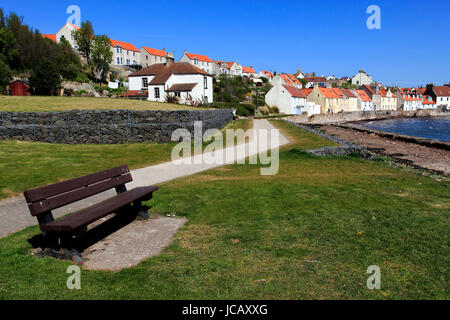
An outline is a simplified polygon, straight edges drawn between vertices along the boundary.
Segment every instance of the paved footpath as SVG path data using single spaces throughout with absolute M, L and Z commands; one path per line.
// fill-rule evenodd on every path
M 266 120 L 254 120 L 254 127 L 258 135 L 258 148 L 251 142 L 240 147 L 235 146 L 224 149 L 214 156 L 223 156 L 223 160 L 218 163 L 208 164 L 204 163 L 196 164 L 196 161 L 206 157 L 214 155 L 210 153 L 189 158 L 191 164 L 180 164 L 175 161 L 168 162 L 139 169 L 131 171 L 133 181 L 127 184 L 127 188 L 130 189 L 135 187 L 153 185 L 204 171 L 224 165 L 231 164 L 248 157 L 289 143 L 289 140 L 280 133 L 278 141 L 271 141 L 270 130 L 275 128 Z M 23 196 L 21 196 L 0 201 L 0 238 L 28 227 L 37 224 L 36 218 L 30 215 L 26 202 Z M 115 190 L 110 190 L 61 208 L 54 210 L 53 214 L 55 218 L 65 214 L 69 212 L 73 212 L 89 206 L 106 199 L 115 195 Z M 245 147 L 246 153 L 238 155 L 237 149 Z M 231 153 L 235 157 L 230 157 L 224 156 Z

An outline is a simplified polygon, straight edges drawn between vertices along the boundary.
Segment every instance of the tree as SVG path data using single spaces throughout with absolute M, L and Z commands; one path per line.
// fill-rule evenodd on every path
M 3 93 L 6 86 L 7 85 L 9 84 L 10 80 L 11 73 L 9 68 L 7 64 L 3 61 L 0 58 L 0 94 L 2 94 Z
M 13 33 L 9 30 L 5 28 L 1 28 L 0 31 L 0 60 L 3 60 L 5 63 L 10 64 L 13 62 L 18 53 L 18 51 L 15 47 L 16 42 Z
M 306 88 L 307 83 L 308 85 L 308 80 L 304 78 L 302 78 L 298 80 L 302 83 L 302 88 Z
M 75 42 L 81 55 L 85 58 L 88 65 L 91 66 L 91 57 L 92 47 L 94 40 L 94 31 L 92 23 L 88 19 L 86 22 L 82 22 L 80 30 L 71 31 Z
M 109 66 L 112 61 L 113 54 L 110 48 L 110 40 L 105 34 L 100 36 L 96 36 L 92 50 L 92 57 L 91 61 L 94 75 L 99 81 L 104 81 L 109 70 Z
M 30 86 L 34 89 L 34 93 L 38 95 L 54 95 L 61 86 L 61 78 L 56 65 L 48 60 L 44 59 L 39 66 L 34 69 L 29 79 Z

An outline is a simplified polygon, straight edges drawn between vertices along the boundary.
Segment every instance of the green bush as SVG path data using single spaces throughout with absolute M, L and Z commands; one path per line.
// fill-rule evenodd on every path
M 232 103 L 215 102 L 211 104 L 210 103 L 209 107 L 214 108 L 222 108 L 235 109 L 237 115 L 246 117 L 251 116 L 255 114 L 255 108 L 253 105 L 249 104 L 242 104 L 234 102 Z
M 33 71 L 29 79 L 30 87 L 34 89 L 34 93 L 38 95 L 51 95 L 55 94 L 57 90 L 61 87 L 61 77 L 59 73 L 56 64 L 47 60 L 43 60 Z

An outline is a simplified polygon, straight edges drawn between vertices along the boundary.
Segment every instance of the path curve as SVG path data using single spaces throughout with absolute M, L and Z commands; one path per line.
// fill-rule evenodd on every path
M 235 156 L 232 160 L 224 159 L 223 163 L 217 164 L 194 164 L 199 156 L 195 156 L 191 158 L 193 164 L 177 164 L 173 161 L 146 167 L 131 171 L 133 181 L 127 184 L 127 188 L 130 189 L 135 187 L 153 185 L 172 180 L 236 162 L 249 156 L 253 155 L 288 144 L 289 140 L 280 133 L 278 142 L 270 141 L 270 130 L 275 128 L 266 120 L 255 120 L 253 122 L 255 131 L 262 142 L 263 148 L 255 149 L 251 143 L 245 144 L 246 152 L 244 157 Z M 36 218 L 30 215 L 26 202 L 23 196 L 10 198 L 0 201 L 0 238 L 23 229 L 37 224 Z M 99 202 L 115 195 L 115 190 L 110 190 L 61 208 L 54 210 L 53 214 L 55 218 L 59 217 L 69 212 L 73 212 L 89 206 Z M 223 150 L 225 155 L 227 151 L 236 151 L 237 145 Z M 260 132 L 264 132 L 266 129 L 267 135 L 260 136 Z M 211 155 L 209 153 L 203 155 Z

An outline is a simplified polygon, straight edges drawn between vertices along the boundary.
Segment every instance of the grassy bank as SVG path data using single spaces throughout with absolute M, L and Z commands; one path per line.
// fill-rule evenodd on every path
M 39 232 L 35 226 L 0 240 L 0 299 L 343 299 L 448 299 L 448 249 L 450 197 L 445 183 L 387 166 L 382 162 L 367 161 L 356 158 L 316 158 L 306 154 L 301 150 L 329 145 L 328 141 L 282 122 L 274 121 L 294 142 L 280 151 L 280 170 L 277 176 L 260 176 L 259 165 L 232 165 L 163 184 L 151 202 L 154 211 L 162 214 L 169 213 L 188 217 L 189 221 L 177 234 L 173 243 L 159 255 L 143 262 L 135 267 L 117 272 L 82 271 L 81 290 L 67 290 L 66 285 L 68 263 L 50 258 L 38 259 L 30 256 L 27 238 Z M 366 286 L 366 271 L 369 265 L 378 265 L 381 269 L 381 290 L 368 290 Z
M 124 164 L 128 164 L 130 168 L 134 169 L 171 160 L 171 152 L 176 143 L 155 144 L 143 143 L 135 143 L 115 145 L 69 145 L 13 141 L 0 141 L 0 186 L 0 199 L 19 195 L 28 189 L 73 178 L 100 171 Z M 227 129 L 242 129 L 246 130 L 252 127 L 251 120 L 232 121 L 223 128 L 223 132 Z
M 111 110 L 126 109 L 133 110 L 199 110 L 199 108 L 195 108 L 184 105 L 148 101 L 128 99 L 99 98 L 87 97 L 60 97 L 38 96 L 19 97 L 13 96 L 4 96 L 0 95 L 0 111 L 19 112 L 32 112 L 59 111 L 78 109 L 83 110 L 106 109 Z

